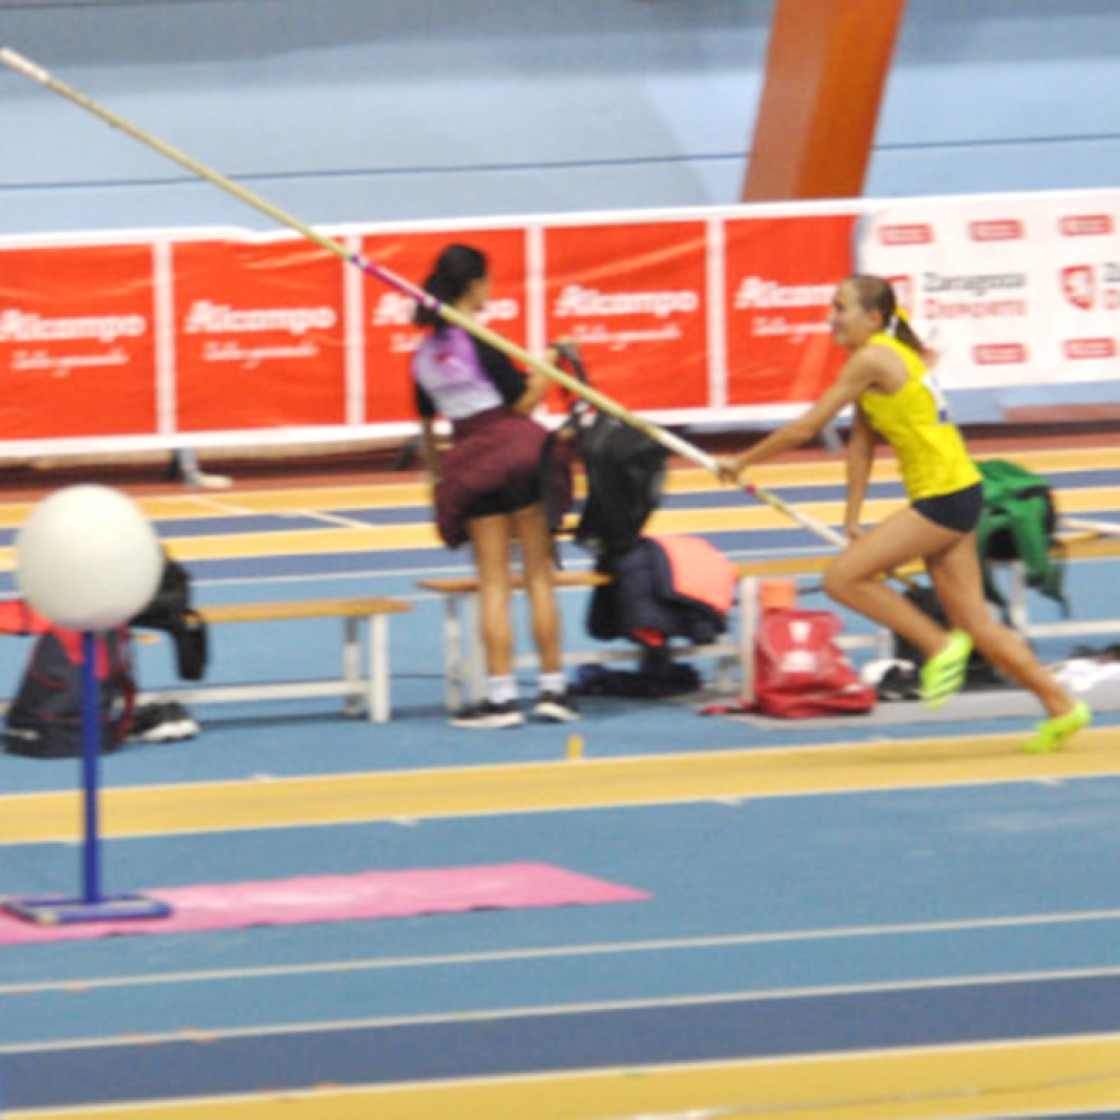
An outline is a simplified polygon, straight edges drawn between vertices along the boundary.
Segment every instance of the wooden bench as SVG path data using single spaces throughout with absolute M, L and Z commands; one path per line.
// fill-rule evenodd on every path
M 466 703 L 472 703 L 482 698 L 485 679 L 485 668 L 479 628 L 479 581 L 476 576 L 429 578 L 419 580 L 417 586 L 440 597 L 443 604 L 442 634 L 444 658 L 445 699 L 448 709 L 454 711 Z M 555 573 L 554 582 L 557 589 L 601 586 L 610 582 L 610 577 L 591 570 L 563 570 Z M 609 659 L 604 654 L 596 658 L 570 653 L 563 654 L 565 664 Z M 535 659 L 520 655 L 515 660 L 515 667 L 535 664 Z M 514 577 L 513 586 L 515 590 L 524 590 L 524 578 L 519 574 Z
M 728 689 L 732 669 L 738 668 L 740 694 L 745 698 L 753 696 L 754 648 L 760 618 L 759 587 L 765 579 L 821 577 L 832 558 L 832 553 L 746 560 L 736 564 L 738 583 L 734 624 L 720 641 L 707 646 L 674 647 L 677 656 L 710 656 L 717 660 L 717 686 Z M 478 578 L 464 577 L 421 579 L 417 586 L 442 598 L 444 610 L 443 633 L 446 702 L 450 710 L 483 697 L 485 671 L 478 625 Z M 1006 565 L 1011 583 L 1007 593 L 1011 622 L 1029 637 L 1120 632 L 1120 619 L 1034 624 L 1029 620 L 1028 591 L 1022 564 L 1014 561 Z M 1068 559 L 1120 556 L 1120 539 L 1091 532 L 1064 537 L 1062 543 Z M 868 634 L 845 634 L 838 639 L 842 649 L 871 648 L 877 657 L 889 657 L 893 649 L 893 635 L 883 628 Z M 640 657 L 640 648 L 606 648 L 564 653 L 564 665 L 604 663 Z M 558 589 L 595 588 L 611 581 L 608 576 L 591 570 L 566 570 L 555 575 Z M 898 574 L 907 578 L 920 574 L 924 566 L 911 563 Z M 536 664 L 532 655 L 515 658 L 517 668 Z M 520 577 L 514 583 L 516 590 L 525 587 Z
M 449 710 L 482 699 L 485 681 L 485 665 L 479 630 L 479 579 L 473 576 L 421 579 L 416 586 L 437 595 L 443 602 L 442 634 L 444 651 L 445 699 Z M 730 633 L 712 644 L 673 647 L 674 656 L 702 656 L 716 659 L 719 687 L 730 689 L 730 676 L 737 665 L 748 687 L 753 668 L 753 646 L 757 620 L 757 587 L 761 578 L 822 573 L 828 561 L 826 555 L 759 560 L 738 564 L 738 635 Z M 639 646 L 613 647 L 605 645 L 595 649 L 563 652 L 565 667 L 640 659 L 643 651 Z M 610 583 L 612 578 L 593 569 L 557 571 L 554 583 L 558 589 L 595 588 Z M 536 656 L 526 654 L 514 657 L 515 668 L 536 666 Z M 514 590 L 524 590 L 524 578 L 515 576 Z M 867 643 L 865 638 L 848 638 L 846 644 Z
M 714 658 L 717 666 L 716 687 L 730 692 L 734 671 L 737 667 L 742 695 L 752 695 L 755 637 L 759 620 L 759 584 L 766 579 L 823 574 L 831 556 L 817 555 L 778 557 L 747 561 L 736 564 L 738 584 L 736 615 L 739 624 L 713 644 L 672 647 L 674 656 L 698 656 Z M 479 581 L 475 576 L 421 579 L 416 586 L 440 596 L 444 605 L 443 634 L 446 703 L 450 710 L 482 698 L 485 679 L 485 666 L 479 631 L 478 601 Z M 641 658 L 642 650 L 636 645 L 624 648 L 604 646 L 597 649 L 563 652 L 563 665 L 600 664 Z M 594 588 L 609 583 L 611 578 L 595 570 L 559 571 L 556 576 L 557 589 Z M 873 646 L 880 656 L 889 656 L 891 635 L 884 630 L 871 635 L 844 635 L 839 642 L 845 648 Z M 534 655 L 520 655 L 513 660 L 516 668 L 535 666 Z M 515 590 L 524 589 L 524 581 L 519 575 L 514 582 Z
M 290 699 L 329 696 L 344 696 L 346 712 L 354 716 L 366 712 L 371 722 L 385 722 L 390 718 L 389 616 L 412 611 L 412 604 L 385 598 L 343 598 L 314 600 L 199 606 L 198 612 L 209 627 L 237 623 L 259 623 L 324 618 L 342 619 L 342 676 L 331 679 L 251 683 L 236 685 L 186 685 L 141 696 L 142 701 L 174 700 L 203 703 Z M 361 629 L 368 626 L 368 650 L 363 665 Z

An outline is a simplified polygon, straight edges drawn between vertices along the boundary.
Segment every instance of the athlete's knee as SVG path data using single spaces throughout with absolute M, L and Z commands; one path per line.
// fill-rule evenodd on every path
M 828 597 L 841 604 L 848 604 L 856 593 L 859 581 L 854 578 L 839 565 L 834 563 L 829 565 L 824 572 L 822 584 L 823 589 Z

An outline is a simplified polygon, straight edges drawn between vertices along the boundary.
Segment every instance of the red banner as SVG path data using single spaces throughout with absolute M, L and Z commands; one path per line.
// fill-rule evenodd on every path
M 413 300 L 373 277 L 361 279 L 357 304 L 346 303 L 346 264 L 304 240 L 170 241 L 168 274 L 155 277 L 151 245 L 17 249 L 3 253 L 0 353 L 8 382 L 0 403 L 0 439 L 192 433 L 408 423 L 415 415 L 409 362 L 421 333 L 413 324 Z M 363 256 L 420 285 L 443 246 L 455 240 L 476 244 L 491 260 L 492 298 L 481 321 L 524 348 L 534 313 L 542 337 L 580 341 L 595 387 L 635 411 L 704 411 L 721 404 L 752 405 L 808 400 L 817 394 L 837 364 L 823 322 L 831 287 L 849 268 L 851 216 L 723 219 L 725 291 L 708 291 L 713 254 L 707 220 L 671 220 L 552 226 L 535 233 L 520 228 L 370 232 L 362 240 Z M 170 309 L 164 346 L 155 346 L 156 291 L 166 282 L 160 306 Z M 538 236 L 543 275 L 529 277 L 529 237 Z M 167 392 L 164 411 L 157 410 L 157 384 Z M 361 315 L 361 323 L 347 323 L 348 311 Z
M 421 288 L 443 247 L 454 242 L 466 243 L 482 251 L 487 257 L 491 280 L 491 299 L 479 318 L 482 324 L 523 348 L 526 344 L 527 316 L 525 231 L 517 229 L 475 230 L 456 235 L 444 231 L 377 235 L 364 238 L 362 253 L 370 261 Z M 410 365 L 412 355 L 424 333 L 413 324 L 414 300 L 371 276 L 364 284 L 363 313 L 366 361 L 365 386 L 365 418 L 368 423 L 411 420 L 417 417 Z
M 131 245 L 3 250 L 0 259 L 0 440 L 66 437 L 99 437 L 156 431 L 154 288 L 151 245 Z
M 546 295 L 546 327 L 549 339 L 572 338 L 579 343 L 596 388 L 633 411 L 703 407 L 708 401 L 707 287 L 706 278 L 707 228 L 704 222 L 650 222 L 639 224 L 554 227 L 546 230 L 545 251 Z
M 727 395 L 728 405 L 762 405 L 813 401 L 837 374 L 844 356 L 832 342 L 826 319 L 836 284 L 852 271 L 853 215 L 828 215 L 779 218 L 730 219 L 725 225 L 725 258 L 728 368 Z
M 346 399 L 342 262 L 305 240 L 275 242 L 196 242 L 176 244 L 173 251 L 176 342 L 177 424 L 181 431 L 216 431 L 290 426 L 339 425 L 346 423 Z

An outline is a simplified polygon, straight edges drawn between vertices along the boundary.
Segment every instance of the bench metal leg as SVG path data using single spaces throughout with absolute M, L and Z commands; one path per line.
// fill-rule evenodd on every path
M 478 594 L 471 594 L 466 599 L 463 615 L 464 626 L 469 628 L 468 632 L 470 636 L 464 646 L 469 652 L 465 665 L 466 681 L 466 689 L 469 703 L 477 703 L 483 699 L 485 688 L 485 669 L 480 627 L 480 598 Z
M 472 592 L 447 594 L 444 600 L 444 624 L 445 701 L 449 711 L 456 711 L 465 704 L 480 701 L 485 685 L 485 672 L 479 628 L 479 596 Z
M 388 620 L 383 614 L 364 617 L 348 617 L 343 619 L 343 679 L 348 688 L 345 700 L 346 715 L 357 716 L 365 712 L 370 722 L 387 722 L 391 715 L 389 672 L 389 643 Z M 364 666 L 362 656 L 362 624 L 368 625 L 368 648 Z
M 358 716 L 366 705 L 368 691 L 362 673 L 359 619 L 352 617 L 342 619 L 343 630 L 342 665 L 344 682 L 352 688 L 345 697 L 344 708 L 347 715 Z
M 1007 596 L 1008 606 L 1008 619 L 1012 627 L 1021 634 L 1026 635 L 1030 625 L 1025 565 L 1020 561 L 1013 561 L 1008 564 L 1010 575 L 1010 588 Z
M 755 650 L 759 618 L 758 595 L 758 579 L 752 575 L 740 579 L 739 592 L 739 650 L 741 677 L 740 690 L 740 699 L 747 704 L 754 702 Z
M 380 615 L 369 618 L 369 627 L 368 674 L 367 678 L 369 715 L 370 722 L 386 723 L 390 717 L 389 635 L 388 620 L 385 616 Z
M 454 711 L 462 706 L 465 683 L 464 666 L 464 638 L 459 595 L 452 594 L 445 597 L 443 626 L 444 638 L 445 686 L 445 703 L 448 710 Z

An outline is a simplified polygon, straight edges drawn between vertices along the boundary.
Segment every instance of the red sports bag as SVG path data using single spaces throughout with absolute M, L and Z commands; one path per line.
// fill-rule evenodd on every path
M 786 718 L 803 718 L 841 713 L 867 712 L 874 708 L 877 697 L 875 690 L 863 684 L 846 656 L 834 641 L 841 628 L 840 618 L 830 612 L 779 609 L 764 611 L 756 638 L 755 659 L 755 710 L 771 716 Z

